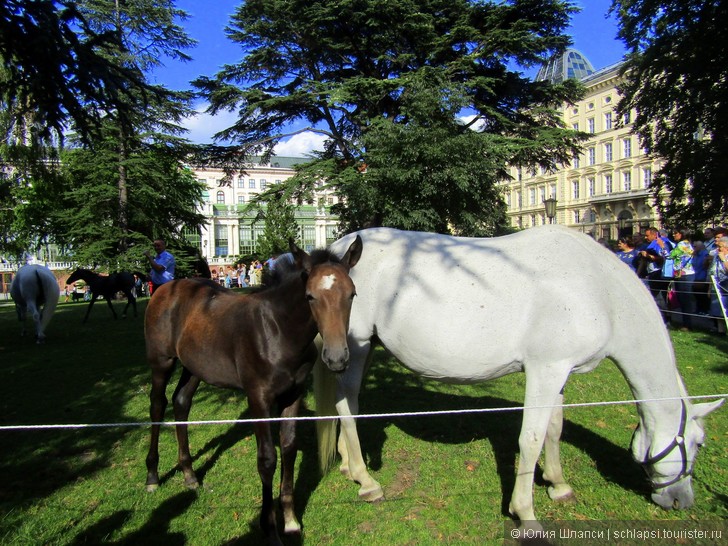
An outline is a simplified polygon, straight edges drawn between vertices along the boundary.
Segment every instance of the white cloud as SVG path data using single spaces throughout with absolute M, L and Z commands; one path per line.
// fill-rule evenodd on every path
M 237 113 L 224 111 L 213 116 L 204 112 L 205 107 L 199 107 L 195 115 L 184 120 L 182 124 L 189 132 L 184 136 L 194 143 L 199 144 L 211 144 L 213 141 L 213 135 L 233 125 L 237 119 Z
M 199 144 L 213 144 L 213 135 L 233 125 L 237 120 L 237 112 L 221 112 L 213 116 L 204 112 L 206 106 L 200 106 L 195 115 L 184 120 L 182 124 L 189 132 L 184 136 L 194 143 Z M 312 151 L 322 151 L 326 137 L 312 131 L 305 131 L 287 138 L 279 142 L 274 149 L 275 155 L 286 157 L 307 157 Z
M 275 155 L 285 157 L 305 157 L 314 151 L 322 151 L 324 147 L 324 143 L 327 138 L 323 135 L 310 131 L 306 131 L 295 135 L 280 142 L 275 146 L 274 151 Z

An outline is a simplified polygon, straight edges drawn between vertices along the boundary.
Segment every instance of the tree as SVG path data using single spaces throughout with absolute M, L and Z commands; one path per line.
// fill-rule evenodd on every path
M 189 111 L 190 94 L 175 92 L 148 83 L 146 74 L 165 59 L 186 60 L 190 58 L 182 51 L 194 43 L 176 22 L 187 15 L 167 0 L 86 0 L 72 3 L 60 2 L 10 2 L 12 15 L 3 23 L 11 30 L 14 24 L 31 37 L 45 31 L 50 54 L 6 43 L 0 54 L 7 56 L 10 76 L 3 84 L 19 80 L 17 91 L 0 84 L 0 98 L 7 106 L 3 129 L 7 132 L 0 153 L 12 167 L 3 187 L 14 205 L 0 215 L 5 224 L 12 228 L 4 249 L 31 248 L 32 239 L 41 240 L 52 233 L 62 245 L 71 242 L 76 254 L 87 263 L 113 264 L 112 252 L 116 253 L 121 264 L 128 261 L 127 251 L 145 236 L 150 238 L 174 232 L 163 222 L 159 232 L 144 228 L 131 215 L 139 213 L 140 202 L 130 203 L 130 194 L 154 185 L 130 172 L 151 155 L 160 158 L 159 171 L 175 172 L 169 161 L 185 157 L 188 148 L 176 137 L 183 131 L 177 124 Z M 57 162 L 48 162 L 49 152 L 56 155 L 54 135 L 67 128 L 76 130 L 72 143 L 106 162 L 100 166 L 77 149 L 63 157 L 72 162 L 75 179 L 67 186 L 58 185 Z M 169 191 L 175 195 L 171 201 L 181 210 L 168 218 L 191 217 L 187 212 L 195 209 L 199 195 L 183 184 L 181 189 L 165 188 L 165 192 L 148 192 L 142 208 L 151 212 L 158 208 L 169 214 L 162 200 L 169 200 Z M 115 216 L 93 215 L 65 223 L 56 221 L 51 232 L 47 222 L 32 222 L 58 216 L 48 207 L 63 202 L 64 192 L 83 196 L 85 205 Z M 43 78 L 48 77 L 47 85 L 61 94 L 52 101 Z M 35 74 L 42 80 L 28 88 L 25 79 Z M 45 64 L 61 62 L 61 76 Z M 80 228 L 101 235 L 95 240 L 80 233 Z M 115 169 L 115 187 L 110 187 L 110 168 Z M 100 86 L 84 95 L 80 86 Z M 110 71 L 127 78 L 106 79 Z M 115 248 L 109 247 L 109 237 L 116 237 Z M 106 200 L 114 198 L 117 202 L 111 207 Z M 111 142 L 115 147 L 116 158 L 112 157 Z M 45 122 L 50 124 L 45 132 L 41 128 Z M 27 102 L 34 110 L 23 109 Z M 33 175 L 27 175 L 31 162 Z M 29 212 L 19 216 L 17 209 Z M 197 216 L 191 227 L 199 225 Z M 169 182 L 178 179 L 172 173 Z
M 204 185 L 197 180 L 192 171 L 182 166 L 177 155 L 166 146 L 137 141 L 122 158 L 118 152 L 120 136 L 115 125 L 111 125 L 103 142 L 98 142 L 94 149 L 78 148 L 65 151 L 62 155 L 61 177 L 55 189 L 40 181 L 34 186 L 37 192 L 57 197 L 46 206 L 51 223 L 49 230 L 54 239 L 80 264 L 105 267 L 113 270 L 130 269 L 143 262 L 143 252 L 149 249 L 149 241 L 157 237 L 166 238 L 171 248 L 180 248 L 184 243 L 183 228 L 197 229 L 205 220 L 196 207 L 202 204 Z M 128 198 L 122 205 L 126 207 L 127 225 L 122 227 L 119 223 L 118 172 L 122 160 L 126 171 Z M 118 243 L 121 238 L 128 242 L 124 252 L 120 252 Z
M 172 93 L 163 87 L 150 84 L 137 64 L 129 63 L 129 55 L 139 58 L 139 49 L 132 51 L 116 28 L 98 24 L 98 14 L 116 7 L 120 3 L 96 0 L 71 1 L 6 0 L 0 3 L 0 106 L 3 111 L 12 112 L 15 120 L 23 125 L 29 114 L 38 135 L 48 139 L 53 135 L 60 137 L 71 127 L 85 139 L 99 128 L 102 120 L 111 116 L 123 125 L 132 127 L 137 105 L 167 99 Z M 167 1 L 144 6 L 139 1 L 125 0 L 124 10 L 135 14 L 136 21 L 159 21 L 161 16 L 167 14 L 182 19 L 186 15 Z M 150 59 L 163 48 L 167 57 L 172 47 L 151 38 L 146 44 L 146 54 Z M 168 37 L 176 36 L 177 47 L 185 41 L 177 28 L 172 36 L 169 24 L 165 22 Z M 179 48 L 174 51 L 175 58 L 184 59 L 189 58 Z M 165 27 L 157 24 L 157 35 Z M 148 30 L 154 24 L 146 22 Z M 125 18 L 124 25 L 133 21 Z
M 268 153 L 294 122 L 307 124 L 309 129 L 327 135 L 326 149 L 292 179 L 304 194 L 323 178 L 345 197 L 339 211 L 348 230 L 375 223 L 440 231 L 454 229 L 463 233 L 486 233 L 505 220 L 495 186 L 505 175 L 505 163 L 551 167 L 574 156 L 580 137 L 562 125 L 553 106 L 576 99 L 580 88 L 572 81 L 557 85 L 529 80 L 511 67 L 538 65 L 570 43 L 563 31 L 574 8 L 569 2 L 546 0 L 516 0 L 496 3 L 464 0 L 342 0 L 334 3 L 322 0 L 249 0 L 238 8 L 227 30 L 230 38 L 241 45 L 245 54 L 239 63 L 227 66 L 214 78 L 199 78 L 196 83 L 210 100 L 212 114 L 223 109 L 240 111 L 239 121 L 218 136 L 236 140 L 250 152 Z M 435 198 L 432 191 L 448 193 L 445 200 Z M 463 146 L 475 147 L 475 153 L 467 153 Z M 403 138 L 407 143 L 399 145 L 392 138 Z M 467 123 L 456 122 L 467 115 Z
M 259 202 L 252 204 L 253 208 L 258 210 L 258 217 L 264 218 L 264 226 L 262 235 L 257 239 L 256 252 L 261 257 L 265 258 L 288 252 L 290 239 L 298 240 L 298 228 L 295 218 L 295 210 L 284 186 L 279 185 L 272 190 L 266 193 L 267 200 L 264 204 Z
M 664 163 L 654 177 L 653 187 L 662 220 L 671 225 L 692 227 L 723 221 L 728 215 L 728 186 L 725 182 L 725 174 L 728 170 L 728 112 L 725 107 L 728 97 L 728 50 L 725 46 L 728 35 L 728 10 L 725 2 L 720 0 L 688 0 L 677 2 L 650 0 L 615 1 L 612 8 L 618 16 L 620 24 L 619 36 L 626 44 L 629 50 L 623 70 L 627 81 L 620 88 L 623 96 L 619 104 L 619 112 L 636 111 L 633 128 L 646 152 L 662 159 Z

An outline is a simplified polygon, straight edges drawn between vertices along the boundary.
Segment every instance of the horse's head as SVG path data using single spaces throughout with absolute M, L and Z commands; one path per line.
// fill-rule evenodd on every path
M 703 428 L 702 418 L 719 407 L 725 401 L 721 399 L 716 402 L 692 405 L 689 401 L 682 401 L 680 422 L 675 435 L 671 438 L 648 437 L 644 427 L 638 426 L 632 441 L 632 456 L 643 465 L 652 486 L 652 500 L 664 509 L 687 509 L 693 504 L 692 477 L 693 466 L 698 451 L 704 441 L 705 436 Z
M 89 270 L 79 268 L 74 271 L 69 277 L 66 281 L 66 285 L 72 284 L 80 280 L 84 280 Z
M 348 272 L 359 260 L 362 250 L 362 240 L 358 236 L 350 246 L 346 253 L 340 261 L 328 260 L 322 263 L 314 263 L 309 255 L 292 243 L 291 248 L 297 267 L 303 269 L 306 281 L 306 296 L 323 342 L 321 358 L 331 371 L 339 372 L 345 370 L 349 361 L 347 338 L 351 308 L 356 292 L 354 284 Z

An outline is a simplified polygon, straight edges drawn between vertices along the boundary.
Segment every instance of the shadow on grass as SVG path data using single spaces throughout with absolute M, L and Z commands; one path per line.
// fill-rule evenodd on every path
M 486 440 L 492 447 L 502 492 L 501 507 L 502 513 L 507 516 L 510 499 L 515 482 L 515 468 L 522 414 L 519 410 L 494 413 L 397 418 L 393 419 L 370 419 L 358 421 L 358 429 L 364 456 L 372 470 L 379 470 L 382 465 L 382 451 L 387 438 L 386 429 L 391 423 L 409 436 L 425 442 L 465 445 L 476 440 Z M 490 388 L 487 382 L 478 386 L 478 390 L 486 394 L 475 396 L 432 391 L 433 382 L 427 382 L 397 364 L 389 364 L 380 356 L 375 356 L 373 369 L 361 393 L 362 413 L 389 413 L 439 411 L 469 409 L 496 409 L 522 406 L 522 402 L 487 394 Z M 578 423 L 565 419 L 561 441 L 570 444 L 589 456 L 605 479 L 646 498 L 650 492 L 643 470 L 633 460 L 627 445 L 618 445 Z M 561 457 L 567 481 L 569 477 L 569 460 Z M 535 484 L 545 485 L 538 467 Z

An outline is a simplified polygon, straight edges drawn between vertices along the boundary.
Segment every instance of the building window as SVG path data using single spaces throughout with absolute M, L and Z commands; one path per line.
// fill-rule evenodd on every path
M 589 197 L 594 197 L 596 193 L 596 181 L 594 177 L 588 177 L 587 179 L 588 189 L 588 193 Z
M 546 190 L 545 186 L 542 186 L 540 189 L 540 200 L 541 202 L 545 201 L 546 197 Z
M 574 156 L 573 161 L 573 168 L 579 168 L 580 166 L 580 162 L 578 154 L 577 156 Z
M 576 210 L 574 212 L 574 222 L 575 224 L 579 224 L 581 222 L 581 218 L 580 211 Z
M 534 214 L 532 214 L 530 218 L 531 222 L 531 226 L 536 226 L 537 224 L 536 219 L 536 215 Z
M 590 147 L 588 150 L 588 164 L 593 166 L 596 162 L 596 152 L 595 147 Z
M 574 131 L 579 131 L 579 126 L 578 122 L 572 124 L 572 127 Z
M 611 130 L 612 128 L 612 112 L 608 112 L 604 114 L 605 130 Z
M 628 112 L 623 115 L 623 124 L 626 125 L 630 124 L 631 122 L 631 114 L 632 113 Z
M 536 203 L 536 189 L 534 188 L 530 188 L 529 191 L 529 204 L 531 205 L 535 205 Z
M 551 194 L 550 195 L 551 198 L 556 198 L 557 189 L 555 184 L 552 184 L 550 187 Z
M 587 125 L 589 134 L 590 133 L 595 133 L 595 121 L 593 117 L 587 120 Z
M 631 191 L 631 173 L 632 172 L 628 171 L 623 173 L 623 187 L 624 191 Z
M 228 225 L 219 225 L 219 224 L 215 226 L 215 256 L 225 256 L 229 254 L 228 249 Z
M 519 210 L 522 209 L 523 205 L 522 200 L 522 193 L 519 191 L 517 191 L 516 194 L 517 201 L 517 205 Z
M 643 180 L 644 186 L 645 188 L 649 188 L 652 184 L 652 169 L 648 167 L 643 169 Z
M 249 181 L 248 185 L 249 189 L 255 189 L 256 187 L 256 183 L 254 179 L 249 179 Z
M 613 190 L 613 178 L 611 174 L 607 174 L 605 175 L 604 176 L 604 185 L 605 193 L 607 194 L 611 194 Z
M 579 181 L 573 181 L 572 184 L 573 194 L 573 198 L 575 199 L 579 199 L 579 185 L 580 187 Z
M 267 180 L 265 179 L 261 179 L 260 182 L 260 190 L 265 190 L 267 186 Z
M 243 188 L 245 187 L 244 178 L 243 176 L 239 176 L 238 179 L 237 187 L 239 188 Z
M 216 203 L 219 204 L 224 204 L 225 202 L 225 195 L 223 191 L 218 191 L 216 195 Z
M 245 202 L 245 196 L 243 195 L 238 195 L 238 204 L 244 204 Z
M 613 160 L 613 145 L 610 143 L 605 143 L 604 148 L 605 162 L 609 162 Z
M 623 139 L 624 158 L 630 158 L 631 156 L 631 138 L 627 138 Z

